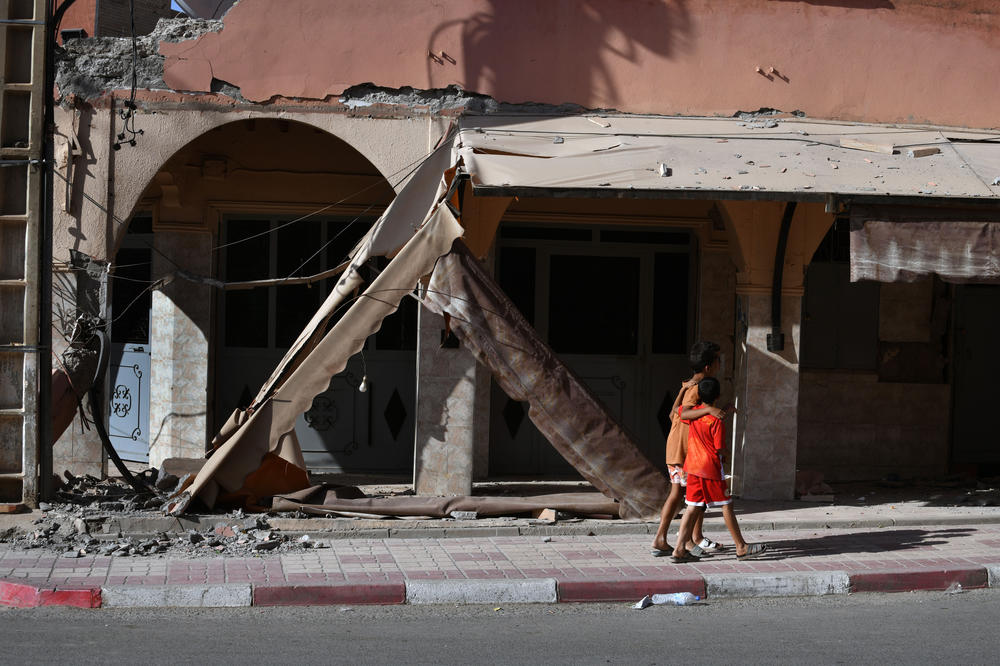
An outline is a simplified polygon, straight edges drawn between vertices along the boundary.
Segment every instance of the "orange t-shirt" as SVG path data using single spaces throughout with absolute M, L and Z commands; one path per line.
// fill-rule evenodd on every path
M 666 465 L 684 465 L 686 456 L 689 426 L 687 422 L 680 420 L 679 413 L 686 408 L 691 408 L 698 404 L 700 399 L 696 385 L 681 389 L 683 393 L 680 406 L 677 411 L 670 413 L 671 427 L 667 437 L 666 450 Z
M 688 447 L 684 468 L 687 474 L 709 479 L 723 480 L 722 461 L 722 453 L 724 446 L 724 425 L 722 420 L 710 414 L 705 415 L 689 422 Z M 697 405 L 696 410 L 705 406 Z

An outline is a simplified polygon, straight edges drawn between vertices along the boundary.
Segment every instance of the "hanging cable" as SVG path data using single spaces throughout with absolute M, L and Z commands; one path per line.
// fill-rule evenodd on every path
M 130 27 L 131 39 L 131 76 L 130 97 L 124 104 L 124 108 L 118 112 L 123 122 L 122 131 L 118 133 L 113 149 L 117 151 L 125 144 L 136 147 L 136 136 L 143 134 L 143 130 L 135 128 L 137 76 L 138 55 L 137 50 L 137 39 L 135 24 L 134 0 L 129 0 Z

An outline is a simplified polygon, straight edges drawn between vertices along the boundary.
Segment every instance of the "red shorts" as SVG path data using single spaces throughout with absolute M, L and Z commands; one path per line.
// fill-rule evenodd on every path
M 689 474 L 687 478 L 686 495 L 686 504 L 691 506 L 712 507 L 723 506 L 732 502 L 727 485 L 724 480 L 710 479 Z

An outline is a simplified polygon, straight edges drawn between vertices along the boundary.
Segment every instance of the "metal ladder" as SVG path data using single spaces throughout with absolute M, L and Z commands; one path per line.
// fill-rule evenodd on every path
M 39 444 L 38 383 L 50 379 L 38 376 L 39 353 L 50 353 L 39 349 L 39 248 L 42 220 L 39 204 L 43 179 L 39 161 L 43 157 L 45 0 L 0 0 L 0 501 L 37 505 L 39 479 L 38 466 Z

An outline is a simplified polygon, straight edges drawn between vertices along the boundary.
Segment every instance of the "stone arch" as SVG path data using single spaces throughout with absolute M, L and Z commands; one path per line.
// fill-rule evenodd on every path
M 429 147 L 444 132 L 444 128 L 413 119 L 380 119 L 349 117 L 341 113 L 309 111 L 215 111 L 172 109 L 156 109 L 151 118 L 163 119 L 155 123 L 142 123 L 143 133 L 137 146 L 114 151 L 109 146 L 95 147 L 95 155 L 106 154 L 104 174 L 96 173 L 91 180 L 99 182 L 102 176 L 113 182 L 112 216 L 126 221 L 140 209 L 152 183 L 156 183 L 158 174 L 177 154 L 211 133 L 240 122 L 281 122 L 308 126 L 331 136 L 372 165 L 384 178 L 397 177 L 392 179 L 391 185 L 397 191 L 403 184 L 397 176 L 408 171 L 407 166 L 416 163 L 429 152 Z M 108 248 L 117 248 L 127 229 L 117 225 L 109 233 Z M 114 136 L 115 126 L 113 120 L 107 134 Z
M 138 164 L 136 148 L 126 147 L 115 154 L 136 168 L 115 165 L 118 210 L 140 211 L 153 210 L 153 280 L 179 269 L 224 280 L 230 277 L 219 271 L 222 259 L 219 229 L 227 214 L 247 219 L 271 216 L 271 229 L 277 230 L 279 215 L 292 218 L 318 212 L 330 216 L 338 213 L 374 217 L 390 202 L 401 178 L 386 179 L 396 174 L 403 175 L 426 154 L 428 125 L 402 121 L 391 126 L 366 119 L 352 119 L 336 114 L 302 114 L 308 123 L 291 114 L 247 117 L 219 113 L 192 123 L 193 112 L 179 116 L 174 134 L 153 131 L 150 145 L 160 157 Z M 220 397 L 220 332 L 225 326 L 225 316 L 217 305 L 230 297 L 203 285 L 176 280 L 153 293 L 150 334 L 150 464 L 157 465 L 168 456 L 200 457 L 233 396 Z M 118 248 L 125 237 L 126 228 L 117 228 L 108 245 Z M 264 355 L 254 361 L 268 374 L 276 360 Z M 271 326 L 280 319 L 271 295 Z M 271 330 L 268 350 L 275 351 L 278 334 Z M 246 382 L 255 393 L 254 379 L 241 378 L 237 391 Z M 374 389 L 364 399 L 380 399 Z M 359 235 L 367 227 L 356 224 Z M 181 265 L 168 265 L 169 257 Z

